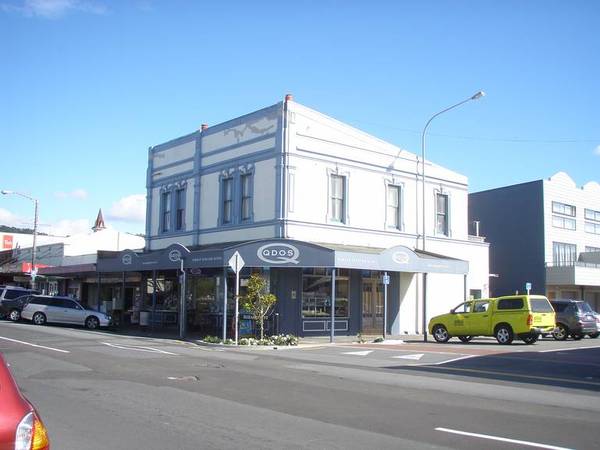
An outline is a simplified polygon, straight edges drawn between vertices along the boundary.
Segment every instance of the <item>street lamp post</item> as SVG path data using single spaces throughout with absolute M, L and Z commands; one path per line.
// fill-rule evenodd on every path
M 36 243 L 37 237 L 38 215 L 38 200 L 27 195 L 19 192 L 7 190 L 0 191 L 4 195 L 17 195 L 26 198 L 30 200 L 34 203 L 34 217 L 33 240 L 31 260 L 31 289 L 34 290 L 35 288 L 35 282 L 36 272 L 35 268 L 36 256 Z
M 433 119 L 444 113 L 464 104 L 470 101 L 479 99 L 485 95 L 484 91 L 479 91 L 467 99 L 466 99 L 440 111 L 431 116 L 424 127 L 421 138 L 421 154 L 422 176 L 422 250 L 426 251 L 426 226 L 425 222 L 426 218 L 426 211 L 425 207 L 426 203 L 425 188 L 425 140 L 426 132 Z M 423 303 L 422 307 L 423 311 L 423 324 L 424 342 L 427 342 L 427 332 L 426 309 L 426 286 L 427 274 L 423 272 Z

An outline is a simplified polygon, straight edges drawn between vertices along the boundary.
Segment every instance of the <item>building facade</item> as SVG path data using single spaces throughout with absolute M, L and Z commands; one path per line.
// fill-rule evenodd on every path
M 544 294 L 551 298 L 585 299 L 593 307 L 600 308 L 600 183 L 589 182 L 580 188 L 566 173 L 560 172 L 550 178 L 471 194 L 469 198 L 469 220 L 480 222 L 480 231 L 490 242 L 490 271 L 499 277 L 491 279 L 492 295 L 502 295 L 524 290 L 527 282 L 532 283 L 533 292 Z
M 188 324 L 196 327 L 209 322 L 217 330 L 231 305 L 233 274 L 226 269 L 229 258 L 236 250 L 246 260 L 242 278 L 253 272 L 263 273 L 277 299 L 275 331 L 304 335 L 329 333 L 333 302 L 336 332 L 352 334 L 382 331 L 384 324 L 388 334 L 422 333 L 424 318 L 446 311 L 469 295 L 484 296 L 488 293 L 488 243 L 467 234 L 467 178 L 427 161 L 425 193 L 427 252 L 419 251 L 421 223 L 420 160 L 413 154 L 299 104 L 287 96 L 286 101 L 150 148 L 147 182 L 146 253 L 117 253 L 98 266 L 109 272 L 139 270 L 149 280 L 138 309 L 171 311 L 181 296 L 179 268 L 186 272 Z

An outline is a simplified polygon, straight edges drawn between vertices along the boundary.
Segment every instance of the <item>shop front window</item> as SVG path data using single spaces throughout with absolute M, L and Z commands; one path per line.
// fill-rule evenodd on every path
M 331 288 L 332 283 L 331 270 L 320 268 L 311 268 L 303 270 L 302 315 L 303 318 L 320 318 L 325 319 L 331 317 Z M 347 318 L 349 315 L 349 278 L 347 270 L 337 270 L 336 275 L 335 318 Z

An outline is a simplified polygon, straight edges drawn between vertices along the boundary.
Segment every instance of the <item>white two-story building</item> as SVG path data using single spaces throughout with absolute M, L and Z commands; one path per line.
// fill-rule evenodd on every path
M 186 271 L 186 310 L 188 326 L 204 331 L 218 333 L 225 311 L 231 314 L 234 277 L 227 263 L 236 251 L 245 261 L 242 278 L 251 272 L 262 272 L 278 300 L 273 331 L 305 335 L 330 333 L 332 302 L 335 306 L 335 331 L 342 334 L 381 333 L 387 315 L 386 332 L 396 335 L 422 332 L 425 318 L 447 311 L 468 296 L 488 295 L 488 244 L 468 234 L 467 178 L 426 160 L 425 223 L 427 252 L 420 251 L 422 223 L 421 160 L 411 153 L 297 103 L 287 96 L 285 101 L 238 118 L 196 132 L 150 148 L 147 181 L 146 252 L 125 252 L 106 259 L 98 268 L 107 272 L 140 271 L 148 278 L 148 289 L 137 308 L 153 311 L 156 322 L 175 322 L 163 318 L 178 308 L 180 278 L 177 269 Z

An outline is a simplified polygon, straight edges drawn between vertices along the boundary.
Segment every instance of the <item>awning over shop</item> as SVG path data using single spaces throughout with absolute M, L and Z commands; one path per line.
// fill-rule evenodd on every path
M 221 268 L 226 267 L 231 256 L 239 252 L 247 267 L 328 267 L 397 272 L 409 272 L 463 274 L 468 273 L 468 262 L 431 253 L 413 250 L 404 246 L 397 246 L 387 249 L 321 244 L 284 239 L 266 239 L 268 240 L 251 241 L 226 245 L 221 248 L 215 247 L 190 250 L 181 244 L 174 244 L 163 250 L 145 253 L 138 253 L 128 250 L 106 257 L 99 257 L 97 267 L 99 272 L 139 271 L 177 269 L 182 266 L 187 269 L 206 268 Z

